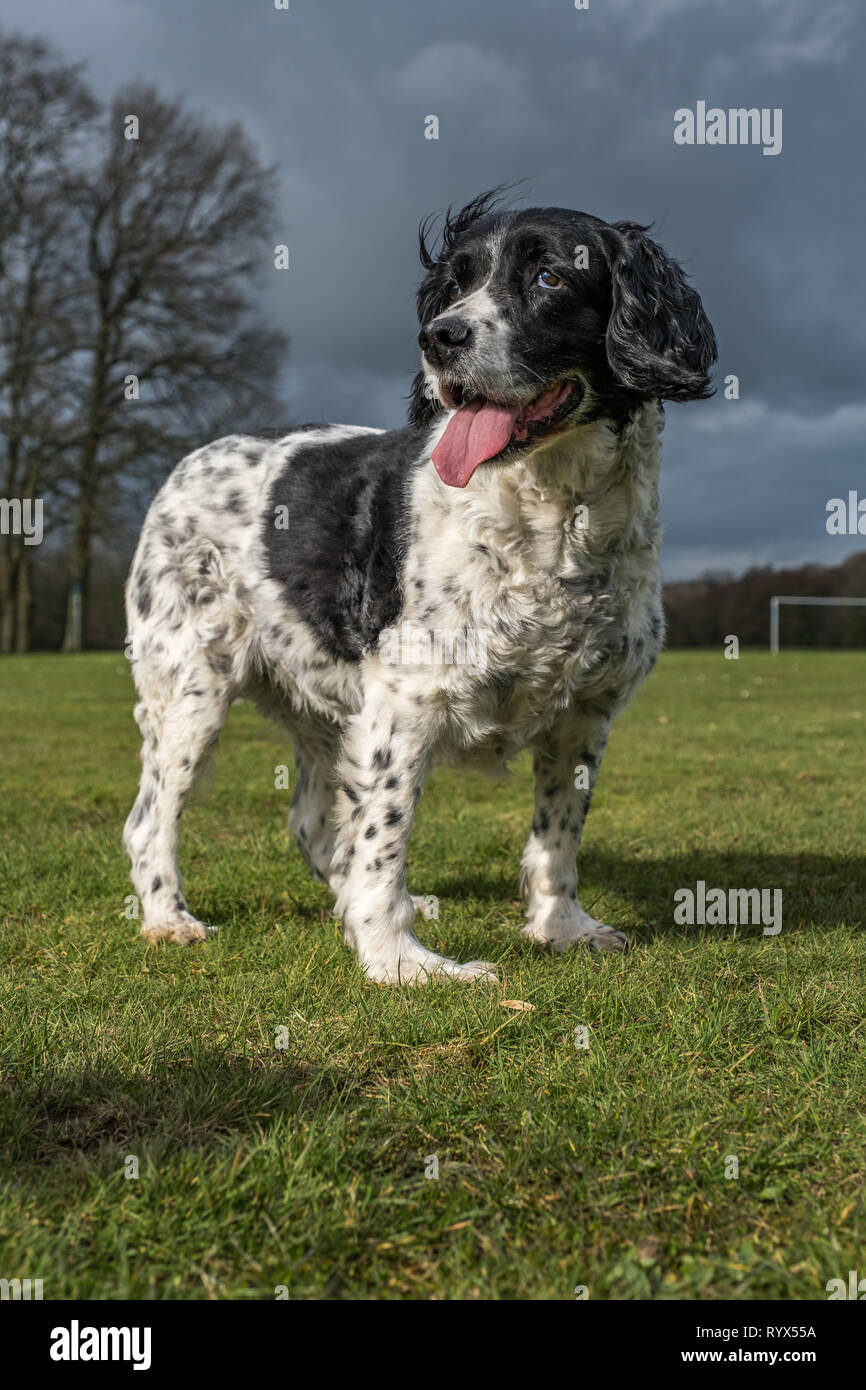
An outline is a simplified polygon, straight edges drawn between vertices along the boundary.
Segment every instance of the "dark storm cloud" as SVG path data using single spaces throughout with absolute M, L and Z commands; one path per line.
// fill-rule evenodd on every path
M 94 87 L 106 96 L 128 78 L 142 76 L 211 117 L 240 120 L 282 174 L 282 219 L 272 239 L 290 244 L 292 270 L 275 278 L 272 306 L 293 336 L 293 358 L 288 380 L 294 418 L 400 424 L 417 354 L 412 299 L 418 272 L 413 235 L 420 216 L 505 179 L 526 177 L 525 202 L 566 204 L 607 217 L 655 221 L 658 236 L 688 267 L 718 330 L 721 376 L 737 373 L 741 399 L 669 408 L 664 495 L 666 574 L 680 578 L 710 566 L 840 559 L 852 545 L 824 533 L 825 500 L 866 482 L 863 464 L 863 326 L 862 33 L 857 2 L 850 0 L 592 0 L 586 12 L 566 0 L 443 0 L 427 5 L 397 0 L 293 0 L 287 13 L 259 0 L 5 0 L 6 25 L 43 34 L 86 65 Z M 783 148 L 766 157 L 759 147 L 678 147 L 673 141 L 674 109 L 706 105 L 783 108 Z M 423 139 L 427 114 L 440 118 L 440 140 Z

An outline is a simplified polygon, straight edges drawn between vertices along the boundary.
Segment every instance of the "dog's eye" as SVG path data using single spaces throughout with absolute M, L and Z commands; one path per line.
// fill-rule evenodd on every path
M 453 282 L 448 286 L 447 293 L 447 297 L 450 302 L 453 302 L 460 298 L 461 291 L 457 282 Z
M 540 271 L 537 277 L 537 283 L 544 288 L 552 290 L 557 290 L 565 287 L 563 280 L 552 272 L 545 268 Z

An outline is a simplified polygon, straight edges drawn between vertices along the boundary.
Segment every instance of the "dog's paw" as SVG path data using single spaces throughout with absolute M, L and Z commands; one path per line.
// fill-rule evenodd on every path
M 628 945 L 628 938 L 626 934 L 596 920 L 572 903 L 546 911 L 530 914 L 521 934 L 538 945 L 562 954 L 581 945 L 593 951 L 608 952 L 624 950 Z
M 406 932 L 386 950 L 360 960 L 366 977 L 382 984 L 415 986 L 425 984 L 433 980 L 452 980 L 463 983 L 480 982 L 498 982 L 495 967 L 490 962 L 476 961 L 461 963 L 428 950 L 412 933 Z
M 215 935 L 219 928 L 201 922 L 195 918 L 189 912 L 183 911 L 169 921 L 157 924 L 146 923 L 141 929 L 141 935 L 150 941 L 162 939 L 169 940 L 181 945 L 191 945 Z

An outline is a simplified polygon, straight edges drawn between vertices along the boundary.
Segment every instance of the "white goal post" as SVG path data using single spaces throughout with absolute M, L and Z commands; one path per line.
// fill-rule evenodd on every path
M 779 653 L 779 604 L 822 606 L 826 605 L 849 606 L 866 606 L 866 597 L 851 597 L 835 598 L 774 595 L 770 600 L 770 649 L 772 653 Z

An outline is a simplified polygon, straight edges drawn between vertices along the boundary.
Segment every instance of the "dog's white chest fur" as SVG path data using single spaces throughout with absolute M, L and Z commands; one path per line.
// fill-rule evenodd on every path
M 662 638 L 658 561 L 658 437 L 664 420 L 657 405 L 648 405 L 619 437 L 603 423 L 592 424 L 515 466 L 478 472 L 466 492 L 446 487 L 431 468 L 420 472 L 413 502 L 414 532 L 404 575 L 403 626 L 395 653 L 403 668 L 412 664 L 411 638 L 420 681 L 428 691 L 433 678 L 442 693 L 444 744 L 507 756 L 575 700 L 618 706 L 652 666 Z

